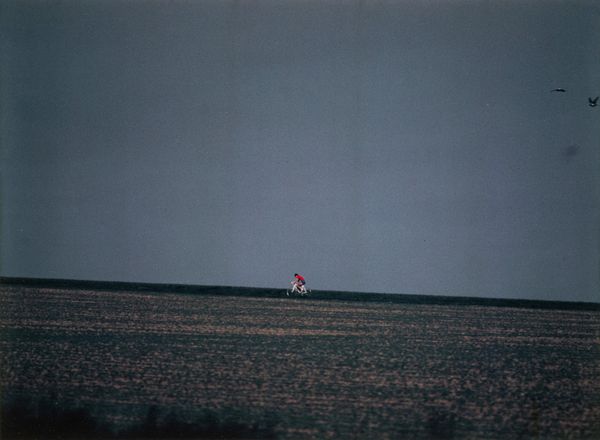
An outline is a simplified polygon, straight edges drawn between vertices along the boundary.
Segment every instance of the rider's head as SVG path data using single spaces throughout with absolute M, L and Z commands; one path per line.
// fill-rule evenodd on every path
M 298 276 L 297 272 L 296 274 L 295 272 L 294 276 Z

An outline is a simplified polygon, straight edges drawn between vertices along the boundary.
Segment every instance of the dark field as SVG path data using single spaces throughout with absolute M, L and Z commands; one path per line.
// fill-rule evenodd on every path
M 126 436 L 257 438 L 480 438 L 484 439 L 529 438 L 600 438 L 600 311 L 541 309 L 470 305 L 444 305 L 265 297 L 250 297 L 86 290 L 0 285 L 0 381 L 3 409 L 2 438 L 35 435 L 35 423 L 49 430 L 43 437 L 60 437 L 60 430 L 71 423 L 74 432 L 110 437 Z

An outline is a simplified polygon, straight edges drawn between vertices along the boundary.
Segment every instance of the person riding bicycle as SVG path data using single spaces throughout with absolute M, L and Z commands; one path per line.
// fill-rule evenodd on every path
M 301 292 L 303 289 L 303 287 L 306 283 L 304 277 L 300 275 L 297 273 L 294 274 L 295 279 L 295 283 L 298 287 L 298 288 Z

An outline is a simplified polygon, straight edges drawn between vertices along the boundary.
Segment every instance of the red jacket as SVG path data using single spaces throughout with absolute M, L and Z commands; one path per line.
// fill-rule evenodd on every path
M 296 278 L 301 281 L 305 281 L 304 277 L 300 275 L 295 275 L 295 279 Z

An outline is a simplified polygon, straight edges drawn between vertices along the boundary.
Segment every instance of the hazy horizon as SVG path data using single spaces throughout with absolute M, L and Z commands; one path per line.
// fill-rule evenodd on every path
M 592 1 L 423 2 L 419 1 L 219 1 L 187 2 L 68 1 L 57 3 L 9 0 L 0 4 L 0 204 L 0 276 L 285 288 L 295 272 L 303 273 L 313 289 L 329 290 L 600 302 L 600 109 L 588 106 L 588 97 L 600 96 L 600 5 Z

